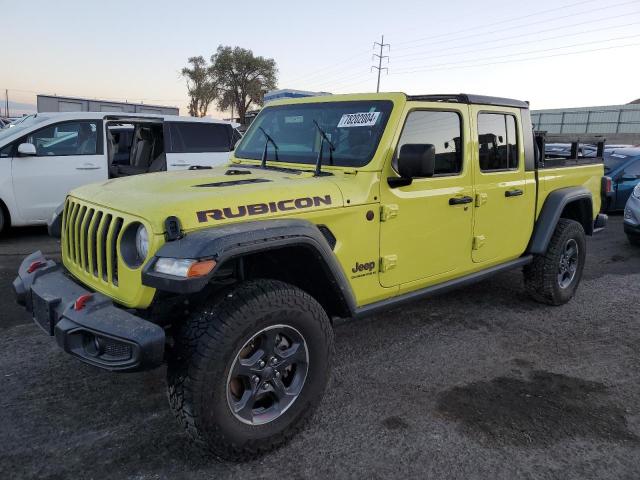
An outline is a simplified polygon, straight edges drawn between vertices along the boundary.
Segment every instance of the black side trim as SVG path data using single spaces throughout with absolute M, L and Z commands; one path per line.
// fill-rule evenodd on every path
M 142 274 L 142 283 L 162 291 L 178 293 L 194 293 L 202 290 L 220 266 L 229 260 L 249 254 L 292 246 L 305 246 L 318 255 L 331 282 L 330 288 L 341 298 L 350 313 L 355 311 L 355 298 L 347 278 L 324 235 L 316 225 L 305 220 L 284 219 L 247 222 L 205 229 L 186 235 L 180 239 L 163 245 L 152 260 L 145 265 Z M 152 269 L 155 263 L 160 257 L 194 259 L 214 258 L 218 264 L 207 277 L 183 279 L 157 273 Z
M 451 102 L 469 104 L 489 105 L 498 106 L 503 106 L 529 109 L 528 102 L 513 99 L 480 95 L 468 94 L 428 94 L 426 95 L 411 95 L 407 96 L 407 101 L 422 101 L 445 102 Z
M 536 154 L 534 144 L 534 134 L 531 120 L 530 111 L 526 108 L 521 108 L 521 121 L 523 136 L 523 141 L 525 160 L 525 171 L 534 171 L 536 166 Z
M 534 231 L 527 252 L 534 254 L 543 254 L 546 250 L 557 224 L 564 209 L 568 205 L 573 202 L 586 199 L 592 208 L 592 197 L 591 192 L 584 187 L 569 187 L 556 190 L 550 193 L 547 197 L 534 227 Z M 585 233 L 590 236 L 593 232 L 593 223 L 591 217 L 587 223 L 583 225 L 585 229 Z M 592 210 L 589 210 L 590 218 Z
M 354 317 L 359 318 L 374 314 L 410 302 L 443 293 L 478 282 L 499 273 L 529 264 L 533 259 L 533 255 L 527 255 L 517 259 L 465 276 L 412 292 L 407 293 L 388 299 L 366 305 L 357 309 Z

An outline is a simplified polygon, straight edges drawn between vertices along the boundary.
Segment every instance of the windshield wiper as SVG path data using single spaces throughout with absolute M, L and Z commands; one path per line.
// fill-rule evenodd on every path
M 279 160 L 278 155 L 278 146 L 270 135 L 260 126 L 259 129 L 262 132 L 266 139 L 265 143 L 262 157 L 261 162 L 261 167 L 266 169 L 266 165 L 268 150 L 268 146 L 270 142 L 275 150 L 275 160 L 277 161 Z
M 313 122 L 321 135 L 322 139 L 321 141 L 319 153 L 316 161 L 315 170 L 314 176 L 321 176 L 321 169 L 323 150 L 323 146 L 326 141 L 329 146 L 329 157 L 330 165 L 334 166 L 333 165 L 333 151 L 335 150 L 335 146 L 328 137 L 324 130 L 319 126 L 318 122 L 314 118 Z

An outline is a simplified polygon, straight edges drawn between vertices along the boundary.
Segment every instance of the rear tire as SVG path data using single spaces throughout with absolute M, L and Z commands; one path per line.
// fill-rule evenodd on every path
M 333 332 L 327 314 L 316 300 L 298 288 L 282 282 L 270 280 L 246 281 L 214 298 L 187 320 L 176 335 L 175 350 L 170 356 L 167 375 L 169 403 L 179 421 L 195 444 L 207 453 L 225 460 L 242 461 L 254 458 L 283 444 L 302 428 L 320 402 L 330 375 L 333 351 Z
M 5 228 L 7 225 L 6 217 L 4 209 L 0 204 L 0 234 L 4 232 Z
M 586 240 L 584 230 L 581 224 L 572 220 L 561 218 L 558 223 L 544 255 L 535 255 L 533 262 L 524 268 L 525 287 L 532 298 L 539 302 L 551 305 L 560 305 L 569 301 L 573 296 L 581 280 L 586 254 Z

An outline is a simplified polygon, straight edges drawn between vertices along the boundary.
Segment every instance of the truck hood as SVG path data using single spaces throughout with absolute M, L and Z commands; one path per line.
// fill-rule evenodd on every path
M 148 174 L 110 180 L 104 183 L 87 185 L 74 190 L 70 193 L 72 197 L 146 220 L 157 235 L 165 231 L 164 222 L 169 215 L 179 217 L 184 231 L 242 221 L 262 219 L 343 206 L 343 196 L 331 175 L 314 178 L 310 172 L 283 171 L 232 166 L 222 166 L 212 169 Z

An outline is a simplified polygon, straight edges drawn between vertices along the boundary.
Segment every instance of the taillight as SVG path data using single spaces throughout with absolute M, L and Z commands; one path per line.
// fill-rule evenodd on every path
M 604 193 L 608 193 L 612 192 L 612 179 L 609 177 L 603 177 L 603 189 Z

